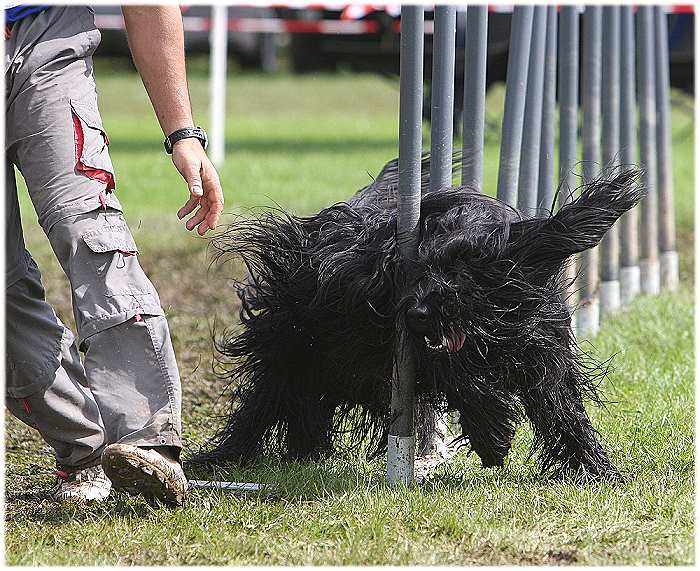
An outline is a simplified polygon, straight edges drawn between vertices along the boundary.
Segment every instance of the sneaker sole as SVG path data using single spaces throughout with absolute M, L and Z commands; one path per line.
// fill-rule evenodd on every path
M 108 450 L 104 452 L 102 460 L 103 468 L 107 476 L 112 482 L 113 488 L 122 489 L 133 495 L 142 495 L 148 499 L 155 499 L 169 506 L 183 506 L 188 488 L 178 478 L 174 478 L 149 460 L 141 456 L 138 451 Z

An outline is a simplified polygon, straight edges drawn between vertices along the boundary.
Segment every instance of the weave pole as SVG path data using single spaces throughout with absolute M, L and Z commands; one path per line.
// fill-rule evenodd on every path
M 444 189 L 451 186 L 452 178 L 453 125 L 454 103 L 455 40 L 456 28 L 456 6 L 436 6 L 434 14 L 433 57 L 431 85 L 431 135 L 430 190 Z
M 637 163 L 637 150 L 636 141 L 637 131 L 635 85 L 635 32 L 633 7 L 624 5 L 621 9 L 620 23 L 621 27 L 621 58 L 620 131 L 621 160 L 623 164 L 629 166 Z M 634 208 L 623 215 L 621 222 L 621 252 L 620 287 L 621 301 L 623 305 L 630 303 L 640 292 L 638 209 Z
M 668 290 L 677 290 L 679 283 L 679 261 L 675 240 L 675 214 L 673 200 L 673 189 L 671 155 L 670 92 L 670 70 L 668 41 L 667 20 L 664 8 L 657 5 L 654 9 L 655 23 L 655 60 L 657 119 L 658 194 L 659 206 L 659 230 L 660 272 L 661 288 Z
M 653 7 L 645 6 L 637 8 L 637 31 L 639 62 L 638 91 L 640 122 L 640 161 L 643 171 L 643 183 L 648 193 L 641 203 L 641 218 L 640 222 L 641 242 L 640 276 L 642 292 L 646 294 L 658 294 L 660 290 L 660 277 L 658 255 L 657 192 L 656 104 L 655 91 Z
M 572 201 L 574 189 L 578 186 L 575 171 L 577 159 L 578 125 L 579 60 L 579 12 L 577 6 L 561 6 L 560 11 L 559 57 L 558 65 L 559 69 L 559 183 L 560 187 L 559 208 Z M 577 291 L 575 286 L 576 272 L 576 257 L 572 257 L 566 267 L 566 281 L 568 289 L 568 304 L 571 310 L 577 305 Z M 572 318 L 575 331 L 576 312 Z
M 526 89 L 534 10 L 532 6 L 518 5 L 513 10 L 507 69 L 506 89 L 502 127 L 497 192 L 497 198 L 515 207 L 518 194 L 518 182 L 525 107 L 525 98 L 523 94 Z
M 487 55 L 488 6 L 481 6 L 469 6 L 467 10 L 465 58 L 463 121 L 463 139 L 461 185 L 482 189 L 486 77 Z
M 219 167 L 225 158 L 225 119 L 227 48 L 228 35 L 227 26 L 227 5 L 213 5 L 212 10 L 212 21 L 210 33 L 210 83 L 209 87 L 210 105 L 210 123 L 209 127 L 210 139 L 208 154 L 212 162 Z
M 600 161 L 601 97 L 602 37 L 602 8 L 598 6 L 586 6 L 584 14 L 583 29 L 583 63 L 582 86 L 583 120 L 582 132 L 583 148 L 583 172 L 584 182 L 589 182 L 594 179 Z M 586 251 L 581 255 L 580 290 L 581 295 L 577 319 L 577 337 L 595 334 L 599 330 L 598 268 L 598 247 Z
M 401 6 L 400 66 L 399 143 L 399 172 L 397 242 L 399 253 L 404 260 L 415 259 L 419 238 L 421 184 L 422 122 L 424 29 L 423 6 Z M 390 485 L 409 484 L 414 481 L 415 436 L 414 423 L 415 383 L 415 361 L 407 342 L 407 332 L 401 328 L 397 334 L 391 402 L 391 423 L 389 427 L 387 477 Z
M 557 7 L 552 5 L 547 7 L 546 36 L 544 62 L 542 113 L 537 201 L 539 214 L 544 216 L 550 209 L 554 211 L 553 203 L 555 190 L 553 181 L 554 173 L 554 136 L 556 93 L 557 31 Z
M 452 173 L 454 96 L 455 51 L 457 10 L 455 6 L 436 6 L 434 12 L 434 24 L 431 85 L 431 149 L 430 172 L 430 190 L 435 191 L 452 187 Z M 429 455 L 432 449 L 439 449 L 445 446 L 440 434 L 440 423 L 432 406 L 428 404 L 422 405 L 417 406 L 422 408 L 422 415 L 424 420 L 428 419 L 435 428 L 430 438 L 420 444 L 417 451 L 418 455 Z M 454 424 L 448 414 L 441 421 L 449 428 Z
M 527 82 L 525 101 L 524 120 L 517 192 L 517 207 L 526 217 L 532 217 L 536 213 L 538 193 L 538 184 L 543 98 L 543 84 L 545 61 L 547 6 L 536 6 L 534 9 Z
M 602 106 L 603 122 L 602 139 L 603 165 L 607 172 L 611 172 L 619 158 L 620 132 L 620 6 L 604 6 L 603 11 L 603 53 L 604 53 L 602 73 Z M 615 224 L 603 238 L 600 248 L 601 254 L 600 310 L 602 315 L 617 311 L 621 305 L 619 273 L 620 242 L 619 233 L 619 225 Z

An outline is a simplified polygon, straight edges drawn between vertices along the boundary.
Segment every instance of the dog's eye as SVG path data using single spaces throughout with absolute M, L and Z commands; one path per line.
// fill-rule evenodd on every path
M 451 318 L 457 317 L 459 313 L 459 304 L 457 299 L 453 297 L 449 297 L 445 302 L 443 306 L 443 313 L 446 317 Z

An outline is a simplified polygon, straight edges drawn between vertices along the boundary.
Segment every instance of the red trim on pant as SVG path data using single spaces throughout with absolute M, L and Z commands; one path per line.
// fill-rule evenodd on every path
M 73 111 L 72 115 L 75 135 L 76 155 L 76 170 L 82 173 L 89 178 L 100 181 L 105 184 L 108 192 L 115 188 L 115 182 L 112 173 L 102 169 L 98 169 L 84 164 L 81 159 L 84 147 L 84 134 L 82 125 L 78 116 Z M 107 135 L 103 133 L 106 145 L 108 143 Z M 100 199 L 102 203 L 103 198 Z

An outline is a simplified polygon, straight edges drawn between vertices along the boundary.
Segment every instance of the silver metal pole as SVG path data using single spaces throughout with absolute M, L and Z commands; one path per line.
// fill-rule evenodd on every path
M 677 289 L 679 284 L 679 260 L 675 240 L 675 216 L 673 198 L 672 163 L 671 158 L 670 89 L 670 71 L 667 24 L 667 18 L 664 7 L 657 6 L 654 10 L 655 20 L 655 32 L 657 123 L 658 174 L 660 270 L 661 288 L 671 290 Z
M 486 79 L 487 51 L 488 11 L 487 6 L 469 6 L 467 10 L 465 60 L 463 120 L 462 185 L 475 187 L 481 189 L 482 185 Z
M 422 122 L 424 27 L 423 6 L 402 6 L 401 13 L 400 65 L 399 155 L 399 190 L 397 233 L 397 243 L 402 259 L 412 259 L 416 254 L 419 237 L 421 186 Z M 414 479 L 415 435 L 413 418 L 415 399 L 415 364 L 413 355 L 407 344 L 406 330 L 398 330 L 392 387 L 391 410 L 392 423 L 389 428 L 387 478 L 391 485 L 412 483 Z
M 546 37 L 543 86 L 542 115 L 540 149 L 540 157 L 538 179 L 538 195 L 537 199 L 538 209 L 542 215 L 555 210 L 553 202 L 555 190 L 553 181 L 554 173 L 554 134 L 557 62 L 557 7 L 552 5 L 547 7 Z
M 539 163 L 543 97 L 544 60 L 546 43 L 547 8 L 543 4 L 534 8 L 532 35 L 530 48 L 527 86 L 525 94 L 526 98 L 517 194 L 517 207 L 524 215 L 529 217 L 534 216 L 537 208 Z
M 452 187 L 453 118 L 454 114 L 454 87 L 456 24 L 457 15 L 455 6 L 435 6 L 434 21 L 431 90 L 431 137 L 430 190 L 435 191 Z M 438 419 L 432 406 L 425 403 L 424 413 L 434 420 L 435 427 L 425 449 L 419 448 L 417 452 L 419 456 L 430 453 L 432 449 L 446 448 L 440 434 L 440 423 L 450 424 L 449 418 Z
M 602 137 L 603 159 L 604 167 L 609 173 L 619 161 L 620 135 L 620 6 L 604 6 L 603 11 L 603 51 L 605 55 L 603 59 L 602 80 L 603 95 L 602 100 L 603 128 Z M 603 238 L 600 249 L 601 253 L 601 268 L 600 301 L 601 314 L 615 312 L 621 305 L 619 273 L 620 241 L 619 227 L 616 223 Z
M 637 18 L 637 31 L 639 60 L 638 93 L 640 112 L 640 162 L 644 172 L 643 183 L 648 193 L 642 202 L 640 227 L 641 239 L 641 254 L 640 267 L 642 292 L 646 294 L 657 294 L 660 290 L 660 275 L 658 255 L 657 185 L 656 110 L 654 60 L 654 42 L 653 7 L 649 6 L 638 7 Z
M 574 189 L 578 186 L 575 171 L 575 166 L 577 159 L 579 71 L 579 11 L 577 6 L 560 6 L 559 56 L 559 110 L 560 114 L 559 129 L 559 207 L 572 201 Z M 576 306 L 578 294 L 575 284 L 577 257 L 571 257 L 566 269 L 566 280 L 568 291 L 568 304 L 572 309 Z M 576 321 L 576 312 L 572 319 Z
M 497 189 L 497 198 L 515 207 L 517 201 L 519 169 L 525 107 L 525 94 L 527 80 L 534 9 L 530 6 L 519 5 L 514 8 L 511 27 L 503 121 L 502 126 L 500 156 Z
M 434 14 L 433 57 L 431 87 L 431 137 L 430 190 L 446 189 L 452 185 L 453 116 L 454 110 L 454 82 L 456 15 L 456 6 L 436 6 Z
M 638 164 L 636 143 L 637 133 L 635 84 L 636 86 L 634 10 L 632 6 L 622 6 L 621 11 L 621 82 L 620 105 L 620 139 L 622 164 L 630 166 Z M 626 213 L 621 220 L 621 258 L 620 281 L 621 300 L 622 304 L 628 304 L 639 294 L 640 288 L 638 213 L 638 208 L 634 208 Z
M 208 155 L 213 163 L 218 166 L 223 163 L 225 156 L 225 120 L 227 48 L 228 35 L 227 24 L 227 5 L 212 5 L 212 20 L 210 34 L 210 115 Z
M 598 6 L 586 6 L 584 14 L 583 31 L 584 40 L 582 97 L 583 101 L 583 125 L 582 129 L 583 149 L 583 174 L 585 183 L 593 180 L 600 166 L 601 77 L 602 57 L 602 8 Z M 599 329 L 598 268 L 598 249 L 594 248 L 583 253 L 581 257 L 580 288 L 581 296 L 577 319 L 577 336 L 581 337 L 595 334 Z

